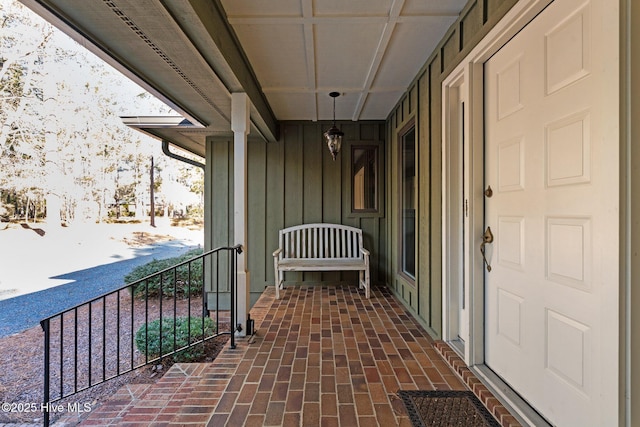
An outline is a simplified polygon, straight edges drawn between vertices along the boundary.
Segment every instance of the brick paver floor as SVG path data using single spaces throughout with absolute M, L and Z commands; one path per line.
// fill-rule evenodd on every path
M 179 425 L 222 426 L 411 426 L 403 405 L 397 394 L 398 390 L 434 389 L 449 390 L 473 389 L 504 426 L 517 426 L 516 421 L 488 392 L 444 343 L 434 343 L 427 333 L 386 288 L 372 289 L 371 299 L 367 299 L 354 286 L 304 286 L 287 288 L 276 301 L 273 288 L 268 288 L 251 310 L 257 329 L 255 336 L 238 340 L 236 349 L 226 347 L 212 364 L 175 364 L 157 384 L 147 389 L 123 390 L 92 413 L 81 426 L 175 426 Z

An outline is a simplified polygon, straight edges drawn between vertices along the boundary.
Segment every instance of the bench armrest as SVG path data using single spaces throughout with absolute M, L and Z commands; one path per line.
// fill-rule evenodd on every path
M 279 256 L 282 251 L 282 248 L 279 248 L 273 252 L 273 257 L 275 258 Z
M 360 248 L 360 249 L 365 256 L 369 256 L 370 254 L 370 253 L 367 249 L 363 248 Z

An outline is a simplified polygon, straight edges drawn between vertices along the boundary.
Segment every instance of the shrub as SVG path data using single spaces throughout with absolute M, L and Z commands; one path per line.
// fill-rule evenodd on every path
M 175 349 L 174 346 L 174 317 L 162 318 L 162 349 L 160 349 L 160 319 L 156 320 L 141 326 L 136 333 L 135 341 L 137 349 L 144 355 L 146 354 L 149 358 L 155 358 L 169 353 L 175 350 L 203 339 L 203 318 L 197 317 L 179 317 L 175 318 Z M 204 356 L 204 346 L 199 345 L 181 351 L 172 356 L 175 362 L 191 362 L 199 360 Z M 215 328 L 215 322 L 208 317 L 204 319 L 204 338 L 213 335 Z M 148 340 L 148 344 L 145 346 L 145 336 Z
M 199 260 L 191 264 L 191 280 L 189 285 L 189 266 L 186 264 L 176 269 L 175 279 L 175 295 L 179 297 L 186 298 L 190 294 L 193 296 L 201 295 L 203 287 L 203 262 Z M 128 274 L 124 278 L 125 282 L 132 283 L 165 269 L 195 257 L 202 254 L 202 248 L 198 248 L 189 251 L 181 256 L 159 260 L 155 259 L 150 262 L 135 268 Z M 168 297 L 174 296 L 174 272 L 171 270 L 163 274 L 155 276 L 148 280 L 148 297 L 154 297 L 160 294 L 161 275 L 162 277 L 162 295 Z M 144 298 L 146 294 L 146 280 L 131 287 L 132 295 L 137 298 Z

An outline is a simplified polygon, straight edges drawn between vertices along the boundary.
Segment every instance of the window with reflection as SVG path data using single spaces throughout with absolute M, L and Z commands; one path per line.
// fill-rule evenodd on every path
M 363 212 L 377 212 L 378 208 L 378 191 L 377 187 L 378 177 L 378 148 L 375 146 L 352 146 L 351 164 L 352 190 L 352 212 L 356 213 Z
M 413 127 L 405 133 L 401 135 L 401 145 L 400 166 L 399 170 L 400 176 L 400 207 L 401 211 L 400 218 L 400 254 L 401 268 L 402 272 L 412 279 L 415 279 L 416 252 L 415 248 L 416 228 L 416 166 L 415 168 L 416 154 L 415 127 Z

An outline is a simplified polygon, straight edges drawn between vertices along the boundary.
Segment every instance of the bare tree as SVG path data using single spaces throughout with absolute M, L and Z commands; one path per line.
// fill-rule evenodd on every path
M 17 2 L 13 0 L 0 0 L 0 200 L 3 193 L 10 194 L 22 204 L 18 210 L 28 218 L 35 216 L 39 205 L 42 216 L 45 208 L 49 222 L 62 224 L 80 220 L 99 221 L 118 209 L 126 194 L 126 204 L 134 203 L 137 214 L 144 213 L 150 190 L 148 183 L 148 158 L 156 154 L 155 190 L 161 196 L 162 169 L 183 166 L 170 163 L 160 153 L 160 143 L 122 125 L 121 115 L 155 115 L 171 113 L 170 109 Z

